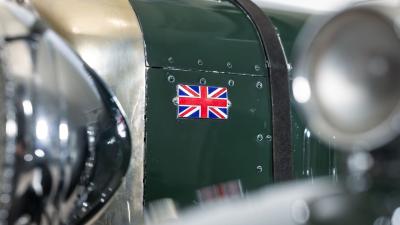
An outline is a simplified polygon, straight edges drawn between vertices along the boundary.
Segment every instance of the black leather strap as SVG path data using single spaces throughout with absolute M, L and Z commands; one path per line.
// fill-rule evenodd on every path
M 265 54 L 269 62 L 272 105 L 273 141 L 273 166 L 274 180 L 279 181 L 290 180 L 293 176 L 293 171 L 292 167 L 293 163 L 292 156 L 291 126 L 290 107 L 289 84 L 288 70 L 283 48 L 281 44 L 276 30 L 269 17 L 255 4 L 250 0 L 230 0 L 236 5 L 242 9 L 251 19 L 256 27 L 262 43 L 263 45 Z

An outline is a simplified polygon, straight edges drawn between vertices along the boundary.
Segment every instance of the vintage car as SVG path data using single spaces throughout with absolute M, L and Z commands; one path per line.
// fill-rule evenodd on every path
M 367 172 L 372 170 L 392 192 L 396 180 L 386 179 L 385 175 L 395 164 L 386 165 L 385 160 L 396 159 L 393 151 L 398 133 L 395 127 L 397 115 L 397 61 L 398 47 L 396 17 L 397 5 L 362 5 L 327 15 L 311 10 L 286 8 L 251 0 L 45 0 L 13 1 L 0 0 L 0 61 L 2 116 L 1 147 L 0 224 L 143 224 L 146 209 L 148 222 L 163 222 L 163 217 L 175 216 L 176 212 L 201 205 L 207 205 L 221 198 L 246 198 L 215 208 L 226 212 L 232 220 L 213 214 L 214 205 L 204 211 L 195 212 L 177 223 L 200 224 L 243 224 L 256 214 L 233 211 L 246 204 L 272 207 L 283 199 L 278 217 L 296 223 L 308 223 L 312 211 L 308 204 L 310 199 L 318 199 L 333 195 L 344 196 L 333 200 L 346 200 L 335 206 L 351 205 L 353 193 L 369 193 L 371 182 L 381 186 L 380 180 L 366 179 Z M 304 179 L 306 184 L 299 186 L 290 183 L 271 190 L 266 197 L 250 193 L 278 183 Z M 253 224 L 277 224 L 272 208 L 265 216 L 258 211 Z M 294 219 L 283 211 L 293 208 L 293 202 L 300 216 Z M 394 206 L 388 206 L 385 212 L 393 212 Z M 332 211 L 335 218 L 347 218 Z M 388 150 L 372 151 L 383 147 Z

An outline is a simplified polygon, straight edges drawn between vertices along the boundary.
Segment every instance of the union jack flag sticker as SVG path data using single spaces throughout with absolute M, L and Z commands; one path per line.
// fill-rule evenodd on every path
M 178 105 L 178 118 L 205 119 L 220 119 L 224 120 L 228 119 L 228 92 L 227 88 L 223 87 L 189 85 L 177 84 Z

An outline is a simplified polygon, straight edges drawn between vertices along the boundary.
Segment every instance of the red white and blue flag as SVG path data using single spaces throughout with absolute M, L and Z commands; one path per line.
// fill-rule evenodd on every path
M 178 104 L 178 118 L 206 119 L 228 119 L 228 93 L 227 88 L 223 87 L 203 86 L 193 85 L 189 85 L 177 84 Z

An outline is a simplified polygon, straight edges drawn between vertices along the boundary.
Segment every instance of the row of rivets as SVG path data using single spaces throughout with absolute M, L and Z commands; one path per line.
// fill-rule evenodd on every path
M 264 140 L 264 136 L 262 134 L 258 134 L 256 138 L 257 142 L 262 142 Z M 265 138 L 265 140 L 270 141 L 272 141 L 272 136 L 270 135 L 266 135 Z
M 228 61 L 226 64 L 226 66 L 228 69 L 232 69 L 233 68 L 233 64 L 232 63 Z M 204 61 L 202 59 L 198 59 L 197 62 L 197 63 L 199 66 L 203 66 L 204 65 Z M 259 65 L 255 65 L 254 68 L 256 72 L 259 72 L 261 70 L 261 66 Z M 168 60 L 169 63 L 172 64 L 175 62 L 173 57 L 169 57 Z M 266 67 L 268 67 L 268 61 L 266 64 Z
M 167 72 L 168 77 L 167 78 L 168 82 L 173 83 L 175 82 L 175 77 L 172 75 L 168 73 Z M 256 138 L 258 142 L 262 142 L 264 140 L 264 136 L 262 134 L 258 134 Z M 258 89 L 262 89 L 263 87 L 263 83 L 260 81 L 259 80 L 256 84 L 256 86 Z M 259 164 L 256 168 L 256 169 L 258 173 L 262 173 L 263 171 L 263 167 L 260 165 Z M 228 85 L 232 87 L 235 85 L 235 81 L 231 79 L 229 80 L 228 81 Z M 200 84 L 205 85 L 207 82 L 205 78 L 201 78 L 199 82 Z M 270 141 L 272 141 L 272 136 L 270 135 L 266 135 L 265 140 Z M 177 99 L 175 96 L 172 101 L 174 105 L 177 105 Z M 198 65 L 203 65 L 203 62 L 200 58 L 198 61 Z M 227 66 L 228 68 L 232 68 L 232 64 L 229 62 L 228 61 Z M 256 72 L 257 70 L 258 72 L 261 68 L 257 65 L 255 67 Z M 173 62 L 173 58 L 171 56 L 168 61 Z
M 174 83 L 175 81 L 175 77 L 172 75 L 168 73 L 167 74 L 167 79 L 169 83 Z M 261 81 L 259 81 L 256 83 L 256 87 L 259 89 L 262 89 L 263 87 L 263 85 Z M 229 80 L 228 81 L 228 85 L 232 87 L 235 85 L 235 81 L 231 79 Z M 199 81 L 200 84 L 205 85 L 207 82 L 205 78 L 201 78 Z

